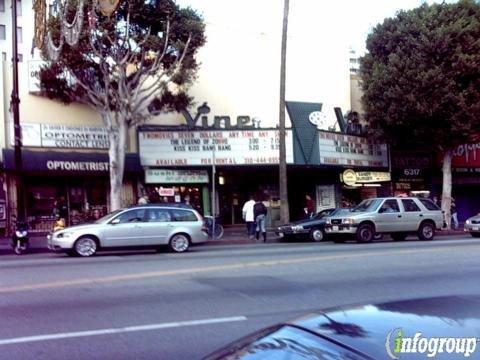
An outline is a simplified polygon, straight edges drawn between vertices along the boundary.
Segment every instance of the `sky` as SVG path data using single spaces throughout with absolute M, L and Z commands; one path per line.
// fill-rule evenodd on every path
M 278 107 L 280 52 L 284 0 L 175 0 L 182 6 L 189 6 L 201 13 L 206 24 L 207 44 L 196 54 L 200 67 L 197 80 L 190 90 L 196 101 L 207 101 L 215 114 L 227 114 L 233 118 L 247 114 L 262 121 L 262 126 L 277 124 Z M 388 17 L 393 17 L 401 9 L 407 10 L 420 6 L 423 0 L 290 0 L 289 22 L 287 48 L 286 100 L 321 103 L 328 122 L 336 123 L 334 107 L 339 107 L 345 111 L 352 108 L 350 93 L 350 49 L 354 49 L 359 57 L 364 54 L 366 37 L 376 25 Z
M 318 0 L 290 0 L 289 29 L 289 37 L 301 36 L 305 37 L 305 42 L 320 47 L 322 41 L 338 41 L 339 45 L 353 49 L 360 53 L 364 51 L 367 36 L 374 26 L 388 17 L 392 17 L 401 9 L 408 10 L 419 6 L 426 0 L 338 0 L 334 1 Z M 184 6 L 188 5 L 202 13 L 207 23 L 221 28 L 225 27 L 229 29 L 235 28 L 240 32 L 266 34 L 281 30 L 283 11 L 283 0 L 177 0 L 178 3 Z M 442 2 L 440 1 L 430 0 L 426 3 Z

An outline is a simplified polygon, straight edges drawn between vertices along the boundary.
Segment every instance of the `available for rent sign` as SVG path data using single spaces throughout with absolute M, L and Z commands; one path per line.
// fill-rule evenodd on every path
M 139 131 L 139 147 L 141 166 L 179 166 L 202 165 L 212 165 L 215 156 L 215 164 L 224 166 L 237 165 L 279 164 L 279 130 L 258 130 L 249 130 L 173 131 Z M 286 132 L 286 143 L 287 163 L 293 163 L 293 146 L 291 130 Z

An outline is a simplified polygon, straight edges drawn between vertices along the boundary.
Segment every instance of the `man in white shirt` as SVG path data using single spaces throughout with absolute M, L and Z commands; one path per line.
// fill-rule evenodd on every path
M 254 209 L 255 201 L 253 196 L 250 196 L 248 201 L 243 205 L 242 212 L 243 218 L 246 223 L 247 229 L 247 233 L 249 237 L 249 239 L 253 239 L 253 238 L 255 234 L 255 228 Z

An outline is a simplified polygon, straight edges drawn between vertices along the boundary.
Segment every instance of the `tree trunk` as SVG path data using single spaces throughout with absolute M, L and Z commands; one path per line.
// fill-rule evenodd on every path
M 109 139 L 110 143 L 109 150 L 110 185 L 110 211 L 114 211 L 122 207 L 122 189 L 124 170 L 126 148 L 128 132 L 128 128 L 124 121 L 120 120 L 118 128 L 118 133 L 114 131 L 109 131 Z
M 443 163 L 442 169 L 443 175 L 442 193 L 441 206 L 444 213 L 445 221 L 447 225 L 447 229 L 451 229 L 451 214 L 450 209 L 451 205 L 452 183 L 452 151 L 453 150 L 449 149 L 444 152 Z
M 286 149 L 285 139 L 286 135 L 285 124 L 285 105 L 286 61 L 287 39 L 289 4 L 289 0 L 284 0 L 284 11 L 282 35 L 281 56 L 280 92 L 279 117 L 279 143 L 280 147 L 279 152 L 279 187 L 281 207 L 280 210 L 280 219 L 282 223 L 289 223 L 289 205 L 288 201 L 287 178 Z

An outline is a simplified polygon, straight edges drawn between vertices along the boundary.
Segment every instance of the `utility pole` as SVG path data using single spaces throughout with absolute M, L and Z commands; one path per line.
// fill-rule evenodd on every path
M 11 97 L 11 107 L 13 116 L 14 130 L 14 152 L 17 198 L 17 220 L 25 220 L 25 211 L 22 170 L 22 156 L 21 149 L 22 145 L 21 140 L 21 131 L 19 115 L 19 108 L 20 100 L 19 95 L 18 72 L 18 54 L 17 31 L 17 0 L 11 0 L 12 14 L 12 53 L 13 75 L 13 85 Z
M 215 236 L 216 214 L 216 164 L 215 150 L 216 144 L 213 144 L 212 159 L 212 240 L 214 241 L 216 240 Z
M 285 94 L 286 72 L 286 61 L 287 39 L 289 4 L 289 0 L 284 0 L 284 10 L 282 35 L 281 56 L 280 83 L 280 93 L 279 116 L 279 186 L 281 207 L 280 208 L 280 217 L 281 223 L 289 223 L 289 205 L 288 201 L 287 178 L 286 149 L 286 145 L 285 140 L 286 136 L 285 123 Z

